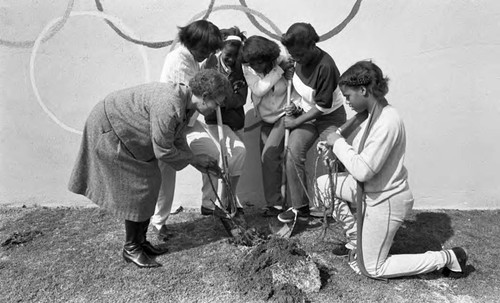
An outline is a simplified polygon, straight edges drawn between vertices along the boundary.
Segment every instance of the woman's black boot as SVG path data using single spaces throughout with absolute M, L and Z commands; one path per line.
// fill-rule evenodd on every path
M 168 248 L 164 247 L 156 247 L 152 245 L 148 240 L 147 242 L 147 232 L 150 220 L 148 220 L 143 222 L 142 221 L 143 237 L 144 241 L 142 243 L 142 248 L 144 252 L 150 256 L 156 256 L 164 254 L 168 252 Z
M 159 267 L 161 264 L 157 262 L 149 256 L 145 252 L 142 246 L 145 240 L 144 237 L 143 222 L 136 222 L 125 220 L 125 224 L 126 238 L 124 247 L 123 252 L 123 257 L 126 262 L 132 262 L 138 266 L 138 267 L 145 268 Z

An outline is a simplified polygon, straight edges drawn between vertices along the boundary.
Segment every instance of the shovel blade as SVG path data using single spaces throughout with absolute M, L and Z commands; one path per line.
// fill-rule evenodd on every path
M 223 223 L 224 228 L 229 236 L 232 237 L 236 237 L 241 236 L 241 235 L 243 232 L 241 228 L 233 221 L 231 219 L 225 218 L 220 218 L 222 225 Z
M 293 232 L 295 225 L 295 219 L 293 222 L 287 223 L 282 223 L 284 224 L 279 223 L 279 225 L 273 224 L 275 225 L 269 224 L 269 226 L 271 231 L 273 235 L 282 238 L 290 238 Z

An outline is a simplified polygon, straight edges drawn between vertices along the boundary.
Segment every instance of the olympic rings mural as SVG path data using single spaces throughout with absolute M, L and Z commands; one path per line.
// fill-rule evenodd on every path
M 61 30 L 70 18 L 80 16 L 90 16 L 99 18 L 104 20 L 111 29 L 122 38 L 132 43 L 136 44 L 144 65 L 144 71 L 145 83 L 150 81 L 149 61 L 145 48 L 151 48 L 155 49 L 169 47 L 173 48 L 177 42 L 177 38 L 170 40 L 153 42 L 137 39 L 136 36 L 130 28 L 124 24 L 120 18 L 104 13 L 104 7 L 100 0 L 95 0 L 95 4 L 97 11 L 73 11 L 74 4 L 75 0 L 69 0 L 65 12 L 61 17 L 50 20 L 40 33 L 36 39 L 32 41 L 11 41 L 0 38 L 0 46 L 16 48 L 32 48 L 29 68 L 31 85 L 37 101 L 40 106 L 50 119 L 66 131 L 81 135 L 82 131 L 67 125 L 52 112 L 46 105 L 40 96 L 35 77 L 35 70 L 36 56 L 41 44 L 47 42 Z M 211 0 L 209 4 L 208 8 L 194 15 L 188 23 L 200 19 L 208 19 L 213 12 L 219 11 L 234 10 L 243 12 L 251 23 L 264 34 L 274 39 L 279 40 L 282 35 L 282 31 L 267 17 L 263 14 L 256 10 L 248 7 L 245 0 L 239 0 L 240 5 L 225 5 L 215 6 L 215 0 Z M 341 32 L 356 15 L 360 8 L 362 0 L 355 0 L 350 12 L 340 23 L 324 34 L 320 34 L 320 41 L 326 41 Z M 271 29 L 270 31 L 260 23 L 256 17 L 266 23 Z

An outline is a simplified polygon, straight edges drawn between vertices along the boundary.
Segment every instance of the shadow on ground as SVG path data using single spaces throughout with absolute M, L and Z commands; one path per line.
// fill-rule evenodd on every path
M 498 272 L 500 234 L 497 223 L 500 216 L 500 211 L 415 211 L 404 223 L 396 237 L 391 253 L 415 253 L 464 245 L 470 252 L 470 265 L 465 279 L 446 279 L 438 272 L 411 278 L 394 279 L 388 283 L 367 279 L 352 272 L 345 259 L 331 254 L 332 246 L 345 239 L 339 224 L 330 219 L 326 225 L 319 218 L 299 224 L 289 241 L 281 242 L 263 241 L 253 247 L 233 245 L 219 219 L 201 216 L 198 211 L 186 210 L 170 217 L 168 227 L 174 236 L 162 244 L 151 226 L 147 236 L 153 243 L 168 246 L 170 253 L 157 257 L 163 268 L 142 270 L 130 264 L 126 264 L 121 257 L 124 237 L 124 226 L 122 221 L 97 208 L 78 209 L 73 208 L 0 208 L 0 302 L 60 302 L 76 301 L 93 302 L 270 302 L 319 302 L 373 301 L 396 302 L 430 302 L 441 301 L 494 302 L 500 296 Z M 248 223 L 263 233 L 269 233 L 269 224 L 276 224 L 276 219 L 262 217 L 258 209 L 248 208 L 245 216 Z M 312 279 L 309 286 L 291 278 L 300 274 Z M 301 273 L 291 271 L 298 268 L 303 269 Z

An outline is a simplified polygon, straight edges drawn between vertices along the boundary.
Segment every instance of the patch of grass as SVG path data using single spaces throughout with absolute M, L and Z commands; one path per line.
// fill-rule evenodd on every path
M 192 209 L 171 216 L 168 227 L 176 235 L 166 243 L 171 252 L 156 259 L 164 266 L 156 269 L 140 269 L 123 261 L 121 254 L 124 237 L 124 224 L 99 208 L 5 208 L 0 208 L 0 243 L 8 243 L 0 248 L 0 302 L 261 302 L 237 291 L 238 277 L 236 270 L 251 248 L 229 244 L 220 220 L 209 217 L 203 217 Z M 498 257 L 500 253 L 499 210 L 477 211 L 434 210 L 430 211 L 414 211 L 397 234 L 391 253 L 415 253 L 462 245 L 469 251 L 470 257 L 467 273 L 463 278 L 445 278 L 438 272 L 413 277 L 392 279 L 387 282 L 372 280 L 355 274 L 348 266 L 345 257 L 334 256 L 328 252 L 332 243 L 343 237 L 339 226 L 332 222 L 324 240 L 318 239 L 322 229 L 320 221 L 311 221 L 309 225 L 300 227 L 293 236 L 321 270 L 323 286 L 318 293 L 306 294 L 309 302 L 497 302 L 500 297 L 500 289 Z M 273 218 L 260 218 L 258 210 L 248 209 L 246 217 L 250 225 L 265 231 Z M 152 227 L 147 236 L 155 244 L 159 244 Z M 17 241 L 26 235 L 26 241 L 7 242 L 15 236 Z

